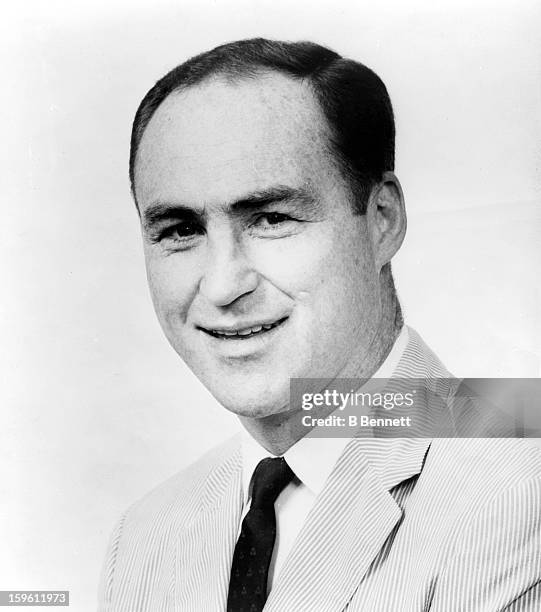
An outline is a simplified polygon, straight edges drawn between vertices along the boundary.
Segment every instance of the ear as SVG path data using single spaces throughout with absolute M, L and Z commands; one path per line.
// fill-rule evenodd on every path
M 373 190 L 370 198 L 368 214 L 370 215 L 372 239 L 376 263 L 378 271 L 389 262 L 399 249 L 403 241 L 406 232 L 407 224 L 403 192 L 397 177 L 391 172 L 385 172 L 382 180 Z

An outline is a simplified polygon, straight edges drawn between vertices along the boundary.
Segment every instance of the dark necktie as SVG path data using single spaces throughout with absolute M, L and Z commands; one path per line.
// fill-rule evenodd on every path
M 250 509 L 243 521 L 240 535 L 234 551 L 229 587 L 227 607 L 227 612 L 259 612 L 263 609 L 267 596 L 267 578 L 276 535 L 276 521 L 274 503 L 280 493 L 295 476 L 283 457 L 263 459 L 256 467 L 252 481 L 252 492 Z

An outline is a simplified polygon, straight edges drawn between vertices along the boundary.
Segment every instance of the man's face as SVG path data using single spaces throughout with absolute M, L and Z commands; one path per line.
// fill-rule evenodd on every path
M 243 417 L 262 417 L 288 410 L 290 377 L 324 378 L 359 375 L 379 326 L 380 290 L 368 216 L 355 215 L 350 193 L 328 150 L 327 124 L 308 86 L 276 73 L 232 84 L 218 78 L 168 97 L 156 111 L 141 141 L 136 167 L 135 190 L 142 221 L 147 272 L 156 313 L 171 345 L 222 405 Z

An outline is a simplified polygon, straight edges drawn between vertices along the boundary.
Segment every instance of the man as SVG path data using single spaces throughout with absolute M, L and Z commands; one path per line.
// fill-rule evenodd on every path
M 538 610 L 541 592 L 540 535 L 541 459 L 537 450 L 520 441 L 415 437 L 372 438 L 310 437 L 300 407 L 289 400 L 291 379 L 446 378 L 450 376 L 414 330 L 404 326 L 389 264 L 407 231 L 403 195 L 394 171 L 394 119 L 385 86 L 371 70 L 313 43 L 286 43 L 257 39 L 227 44 L 194 58 L 170 72 L 151 89 L 139 107 L 131 136 L 130 179 L 142 226 L 148 278 L 157 315 L 171 345 L 225 408 L 237 414 L 247 433 L 224 444 L 129 508 L 113 535 L 102 578 L 100 610 L 226 610 L 311 611 L 368 610 L 373 611 Z M 334 410 L 328 404 L 311 408 L 316 423 Z M 433 414 L 420 402 L 425 415 Z

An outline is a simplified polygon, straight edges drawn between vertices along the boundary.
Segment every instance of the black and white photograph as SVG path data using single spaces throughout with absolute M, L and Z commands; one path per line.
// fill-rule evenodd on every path
M 6 4 L 1 29 L 3 89 L 1 270 L 3 279 L 1 365 L 2 470 L 0 606 L 110 612 L 538 612 L 541 608 L 541 5 L 534 0 L 410 1 L 126 0 Z

